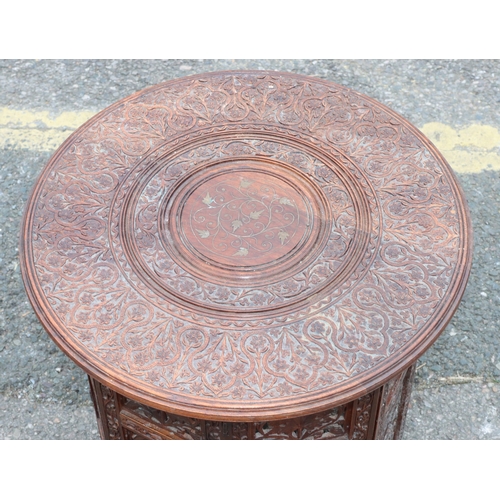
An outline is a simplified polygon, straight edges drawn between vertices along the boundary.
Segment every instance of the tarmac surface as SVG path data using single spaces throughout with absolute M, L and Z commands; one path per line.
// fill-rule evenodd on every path
M 18 241 L 23 210 L 32 186 L 51 155 L 68 135 L 93 114 L 122 98 L 153 84 L 181 76 L 219 70 L 248 68 L 287 71 L 324 78 L 362 92 L 389 106 L 423 131 L 437 146 L 455 170 L 467 197 L 474 230 L 474 258 L 471 276 L 462 302 L 451 323 L 436 342 L 418 362 L 416 379 L 404 435 L 404 439 L 500 439 L 500 195 L 500 60 L 243 60 L 119 60 L 63 61 L 5 60 L 0 64 L 0 439 L 98 439 L 97 427 L 85 374 L 54 345 L 39 323 L 26 297 L 19 268 Z

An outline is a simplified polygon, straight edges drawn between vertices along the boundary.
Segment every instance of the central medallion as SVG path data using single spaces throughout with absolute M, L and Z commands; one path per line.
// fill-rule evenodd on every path
M 301 243 L 311 224 L 313 216 L 311 207 L 295 187 L 271 173 L 252 169 L 242 164 L 232 168 L 228 164 L 227 171 L 214 176 L 199 185 L 188 196 L 180 219 L 184 235 L 192 246 L 203 256 L 220 264 L 239 267 L 266 265 L 280 259 Z
M 319 189 L 294 170 L 275 162 L 232 160 L 200 169 L 173 190 L 173 195 L 166 199 L 160 214 L 161 235 L 165 248 L 181 267 L 195 274 L 206 276 L 217 282 L 233 284 L 266 281 L 285 272 L 295 272 L 325 243 L 328 236 L 330 215 L 327 202 Z

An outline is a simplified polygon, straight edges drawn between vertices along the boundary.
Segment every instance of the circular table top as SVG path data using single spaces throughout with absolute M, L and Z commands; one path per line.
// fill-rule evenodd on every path
M 371 391 L 414 362 L 430 346 L 450 320 L 464 292 L 471 265 L 472 231 L 464 196 L 448 164 L 432 144 L 416 128 L 387 107 L 350 89 L 319 79 L 278 72 L 236 71 L 192 76 L 160 84 L 137 93 L 105 109 L 76 131 L 56 152 L 37 181 L 25 213 L 21 247 L 22 272 L 28 295 L 40 321 L 60 348 L 94 378 L 117 391 L 159 409 L 190 416 L 224 420 L 263 420 L 303 415 L 342 404 Z

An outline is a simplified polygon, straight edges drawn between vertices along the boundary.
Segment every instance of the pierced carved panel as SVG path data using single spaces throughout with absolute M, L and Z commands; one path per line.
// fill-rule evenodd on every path
M 350 403 L 311 415 L 289 419 L 260 422 L 224 422 L 184 417 L 152 408 L 124 397 L 95 381 L 90 381 L 95 395 L 93 400 L 105 424 L 100 436 L 105 439 L 190 440 L 323 440 L 352 439 L 356 440 L 379 439 L 399 439 L 407 408 L 407 400 L 402 394 L 409 394 L 414 370 L 410 369 L 389 382 L 385 386 Z
M 415 373 L 415 364 L 413 366 L 388 382 L 383 388 L 381 399 L 381 403 L 376 434 L 376 439 L 384 439 L 391 440 L 400 438 L 403 429 L 411 393 L 411 389 Z

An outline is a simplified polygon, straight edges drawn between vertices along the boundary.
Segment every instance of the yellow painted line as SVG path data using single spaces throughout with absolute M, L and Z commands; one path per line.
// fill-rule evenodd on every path
M 18 110 L 7 108 L 0 108 L 0 147 L 20 148 L 32 150 L 54 152 L 70 134 L 93 116 L 96 112 L 90 111 L 65 112 L 55 115 L 47 111 L 38 111 Z M 500 130 L 489 125 L 473 124 L 464 128 L 455 128 L 439 122 L 432 122 L 424 125 L 421 130 L 436 146 L 456 172 L 463 173 L 476 173 L 486 170 L 500 170 Z
M 52 115 L 47 111 L 36 111 L 18 110 L 7 108 L 0 108 L 0 148 L 10 147 L 17 149 L 25 149 L 52 152 L 57 149 L 72 132 L 97 113 L 92 111 L 64 112 L 57 115 Z
M 461 173 L 476 173 L 486 170 L 500 170 L 500 131 L 496 128 L 489 125 L 474 124 L 464 128 L 457 129 L 439 122 L 432 122 L 424 125 L 421 130 L 435 145 L 455 171 Z
M 8 126 L 16 128 L 39 128 L 40 126 L 50 128 L 67 128 L 76 129 L 86 121 L 97 113 L 90 111 L 68 112 L 64 112 L 57 115 L 52 115 L 47 111 L 40 111 L 16 110 L 8 108 L 0 108 L 0 126 L 4 127 Z

